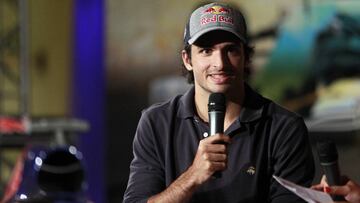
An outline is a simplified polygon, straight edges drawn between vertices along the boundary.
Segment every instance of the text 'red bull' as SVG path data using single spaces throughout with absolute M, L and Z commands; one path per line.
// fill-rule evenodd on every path
M 228 17 L 221 15 L 214 15 L 211 17 L 205 17 L 201 18 L 201 22 L 200 23 L 201 25 L 205 25 L 209 23 L 220 22 L 224 23 L 233 24 L 233 19 L 232 17 Z

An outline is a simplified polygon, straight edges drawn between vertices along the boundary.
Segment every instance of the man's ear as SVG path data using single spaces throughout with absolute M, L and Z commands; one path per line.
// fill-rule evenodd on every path
M 182 50 L 182 57 L 183 63 L 186 68 L 188 71 L 192 71 L 193 69 L 190 56 L 189 56 L 185 50 Z

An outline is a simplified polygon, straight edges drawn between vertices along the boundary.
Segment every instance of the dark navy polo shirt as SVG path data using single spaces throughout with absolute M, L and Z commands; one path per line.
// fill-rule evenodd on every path
M 222 177 L 210 179 L 197 190 L 192 197 L 191 202 L 257 202 L 261 203 L 268 202 L 305 202 L 277 183 L 271 176 L 275 175 L 304 186 L 310 186 L 314 173 L 314 166 L 312 153 L 308 138 L 307 129 L 302 118 L 298 115 L 283 108 L 253 91 L 250 87 L 246 86 L 246 97 L 239 118 L 224 132 L 231 137 L 232 141 L 228 148 L 228 168 L 222 172 Z M 146 202 L 148 198 L 163 191 L 192 164 L 200 141 L 209 131 L 208 123 L 203 122 L 195 113 L 194 98 L 194 88 L 192 88 L 182 96 L 178 96 L 164 103 L 154 105 L 144 111 L 139 122 L 133 145 L 134 157 L 130 166 L 130 174 L 127 188 L 124 195 L 124 202 Z

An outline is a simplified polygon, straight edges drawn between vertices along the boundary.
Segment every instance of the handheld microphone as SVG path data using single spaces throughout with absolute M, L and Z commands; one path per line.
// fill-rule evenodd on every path
M 209 119 L 210 131 L 209 135 L 211 136 L 216 134 L 219 133 L 224 133 L 224 120 L 226 108 L 225 101 L 225 95 L 221 93 L 213 93 L 209 96 L 208 105 L 208 111 Z M 213 176 L 213 177 L 218 178 L 222 176 L 220 172 L 215 172 Z
M 337 149 L 335 143 L 330 140 L 326 140 L 317 143 L 317 149 L 321 166 L 323 170 L 327 180 L 327 183 L 331 186 L 338 185 L 342 185 L 340 171 L 338 163 L 338 156 Z M 333 199 L 338 201 L 341 200 L 345 200 L 340 196 L 334 196 Z
M 210 135 L 214 135 L 217 133 L 223 133 L 224 131 L 224 119 L 226 106 L 225 105 L 225 98 L 224 94 L 220 93 L 213 93 L 209 96 L 208 107 L 209 120 L 210 130 Z

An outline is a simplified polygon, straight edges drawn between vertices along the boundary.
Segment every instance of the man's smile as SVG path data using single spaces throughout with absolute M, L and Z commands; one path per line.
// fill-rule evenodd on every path
M 211 80 L 212 81 L 217 84 L 221 84 L 226 83 L 230 80 L 234 78 L 232 77 L 235 77 L 233 73 L 225 72 L 219 72 L 217 73 L 212 73 L 208 74 L 208 76 Z

